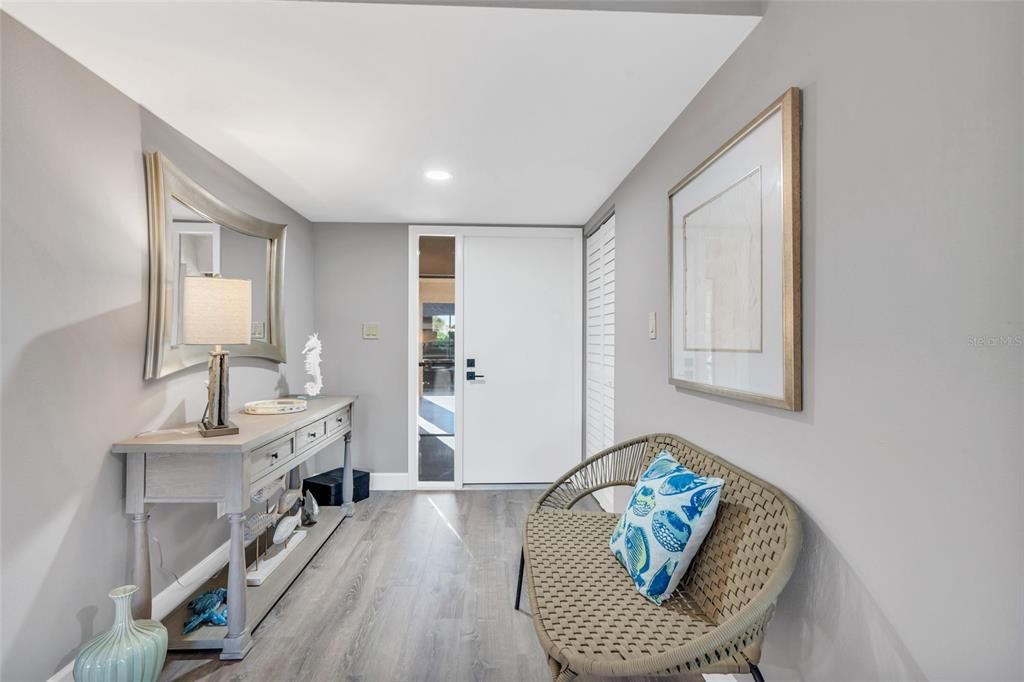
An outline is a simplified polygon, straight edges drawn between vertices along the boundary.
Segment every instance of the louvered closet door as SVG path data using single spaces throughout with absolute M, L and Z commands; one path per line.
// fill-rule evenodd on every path
M 587 366 L 586 399 L 586 441 L 587 457 L 614 444 L 614 375 L 615 353 L 615 219 L 613 215 L 594 233 L 586 241 L 586 322 L 587 326 L 586 349 Z

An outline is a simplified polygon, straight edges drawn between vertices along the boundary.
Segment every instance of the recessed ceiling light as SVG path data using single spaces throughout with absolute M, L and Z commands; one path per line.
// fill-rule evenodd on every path
M 433 169 L 425 172 L 425 178 L 436 181 L 447 181 L 453 178 L 451 173 L 447 171 L 439 169 Z

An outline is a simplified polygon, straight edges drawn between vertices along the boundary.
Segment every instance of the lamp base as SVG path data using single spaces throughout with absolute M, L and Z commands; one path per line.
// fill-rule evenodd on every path
M 209 362 L 208 403 L 206 412 L 199 425 L 199 433 L 204 437 L 213 437 L 239 434 L 239 428 L 228 420 L 229 392 L 228 376 L 229 368 L 229 352 L 223 349 L 218 345 L 209 353 Z
M 202 423 L 199 424 L 198 429 L 201 436 L 206 437 L 213 437 L 235 435 L 239 433 L 239 428 L 231 422 L 227 422 L 227 424 L 223 426 L 208 426 Z

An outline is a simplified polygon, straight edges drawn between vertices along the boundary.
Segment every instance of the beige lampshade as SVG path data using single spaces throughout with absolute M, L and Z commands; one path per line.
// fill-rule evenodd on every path
M 182 312 L 182 331 L 183 343 L 191 345 L 214 345 L 247 344 L 251 342 L 251 282 L 246 280 L 212 277 L 184 277 Z

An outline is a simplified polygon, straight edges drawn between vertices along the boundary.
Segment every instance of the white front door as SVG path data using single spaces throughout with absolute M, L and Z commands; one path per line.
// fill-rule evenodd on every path
M 576 228 L 470 228 L 462 236 L 462 290 L 463 315 L 460 333 L 464 361 L 459 375 L 462 381 L 462 462 L 464 484 L 502 483 L 549 483 L 581 461 L 582 407 L 582 233 Z

